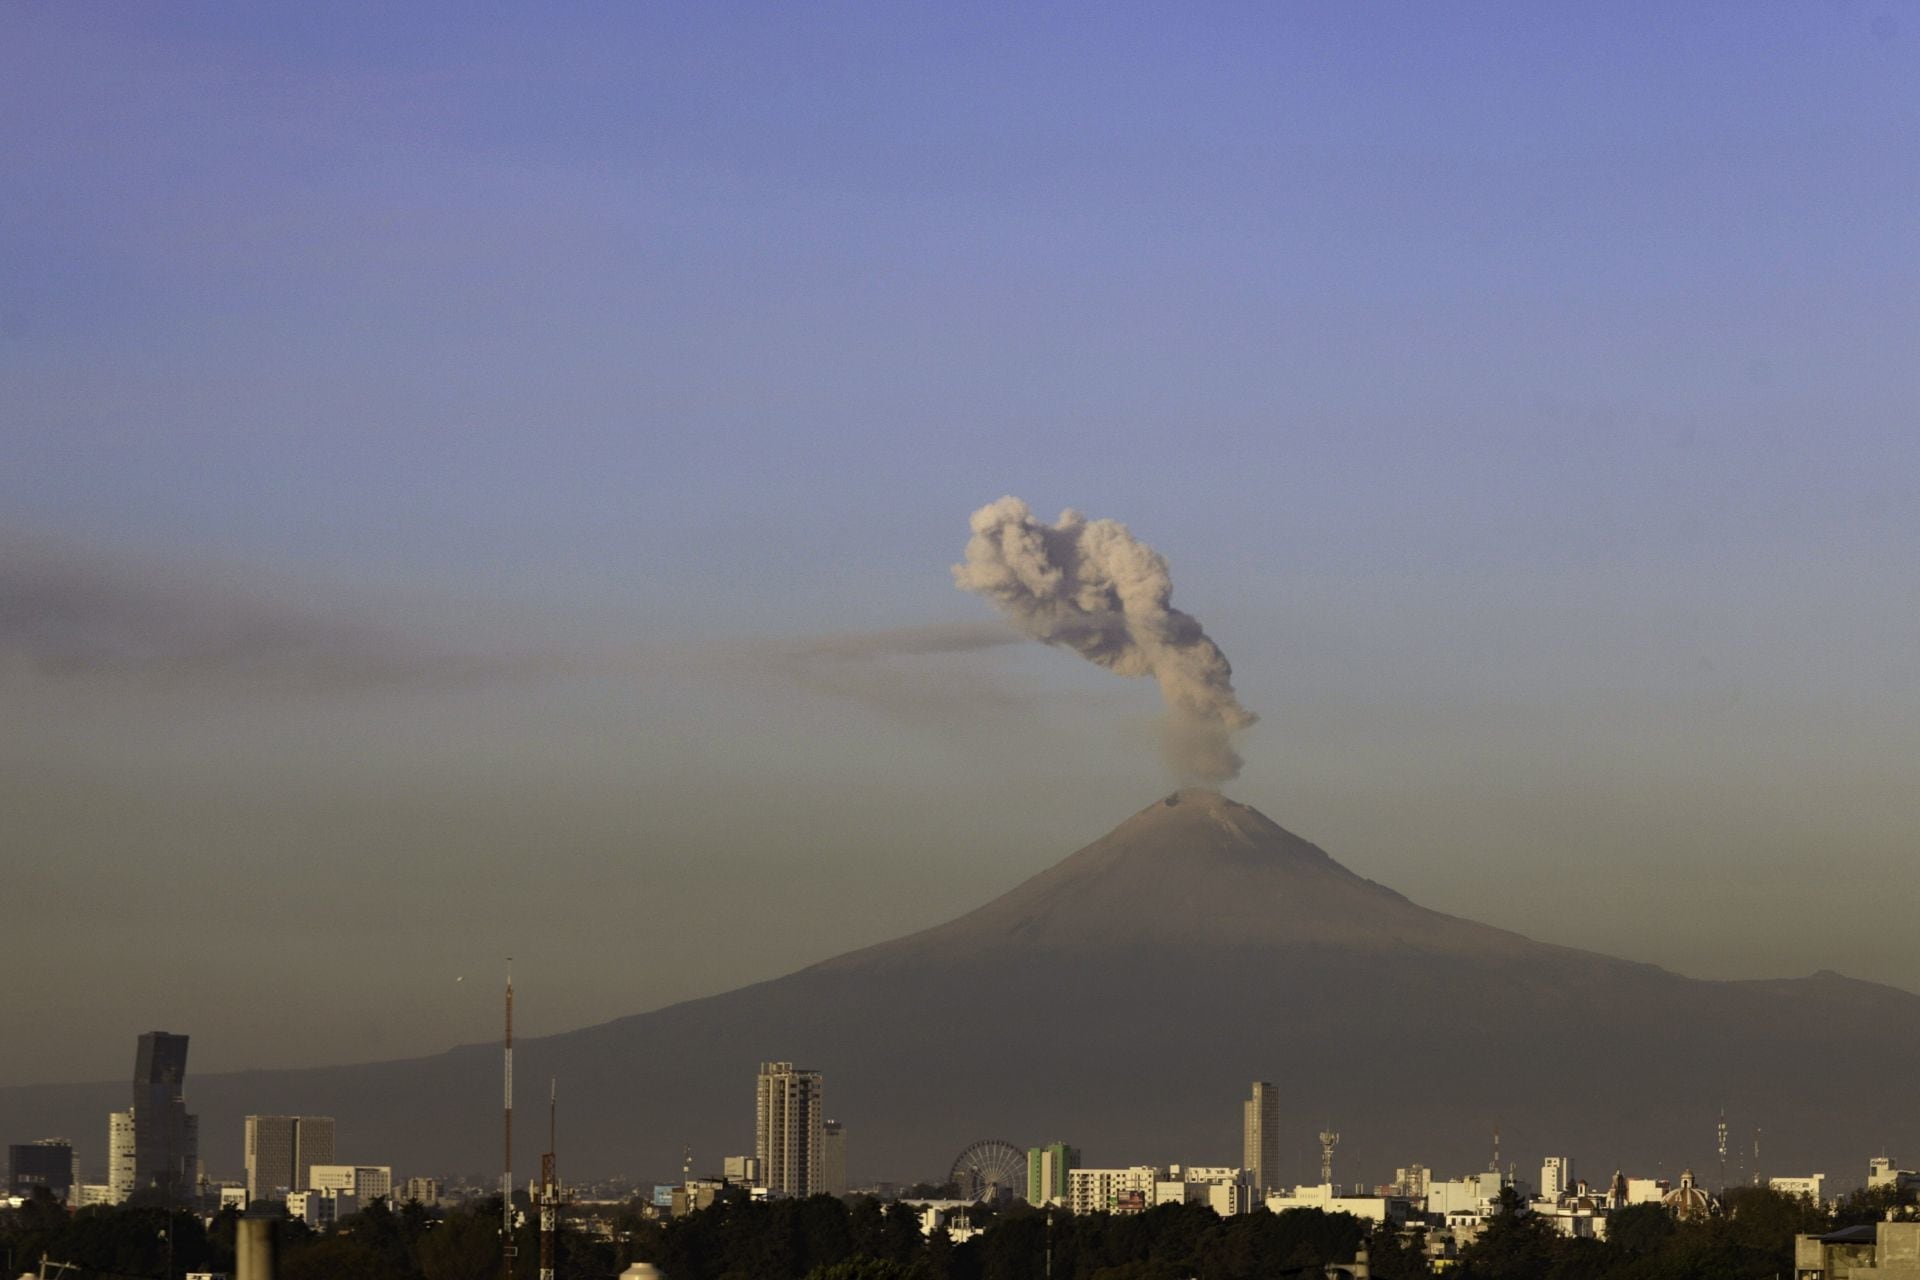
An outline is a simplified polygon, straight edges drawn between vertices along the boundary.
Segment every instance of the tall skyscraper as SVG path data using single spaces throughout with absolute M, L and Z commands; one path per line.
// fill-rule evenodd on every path
M 819 1072 L 795 1068 L 791 1062 L 763 1062 L 759 1070 L 756 1111 L 756 1157 L 760 1160 L 763 1183 L 772 1193 L 796 1196 L 817 1194 L 825 1191 L 825 1169 L 823 1157 L 823 1079 Z
M 1036 1206 L 1067 1203 L 1069 1192 L 1069 1172 L 1079 1167 L 1080 1155 L 1078 1150 L 1061 1141 L 1028 1150 L 1027 1201 Z
M 116 1111 L 109 1115 L 108 1166 L 108 1184 L 110 1201 L 115 1204 L 124 1203 L 135 1189 L 135 1132 L 132 1111 Z
M 156 1030 L 139 1036 L 132 1092 L 134 1190 L 158 1189 L 170 1196 L 183 1196 L 192 1192 L 198 1167 L 197 1121 L 186 1113 L 184 1091 L 189 1037 Z
M 823 1189 L 827 1195 L 846 1196 L 848 1189 L 846 1166 L 846 1136 L 844 1128 L 839 1121 L 830 1119 L 823 1122 L 822 1140 Z
M 283 1199 L 288 1193 L 311 1190 L 313 1165 L 333 1165 L 335 1157 L 335 1121 L 333 1117 L 273 1115 L 249 1115 L 244 1121 L 245 1165 L 249 1201 Z
M 1278 1186 L 1279 1145 L 1279 1099 L 1274 1085 L 1269 1082 L 1253 1082 L 1250 1098 L 1243 1102 L 1243 1169 L 1250 1184 L 1262 1195 Z

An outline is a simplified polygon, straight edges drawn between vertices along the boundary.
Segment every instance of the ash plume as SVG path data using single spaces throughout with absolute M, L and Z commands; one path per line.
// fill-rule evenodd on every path
M 1239 703 L 1232 687 L 1230 663 L 1193 617 L 1171 606 L 1172 583 L 1165 560 L 1115 520 L 1089 520 L 1070 508 L 1052 526 L 1037 520 L 1025 502 L 1009 495 L 974 512 L 964 563 L 953 568 L 957 587 L 986 596 L 1022 633 L 1048 644 L 1064 647 L 1119 675 L 1155 678 L 1167 710 L 1162 746 L 1169 764 L 1186 779 L 1216 784 L 1238 776 L 1242 765 L 1231 738 L 1258 718 Z

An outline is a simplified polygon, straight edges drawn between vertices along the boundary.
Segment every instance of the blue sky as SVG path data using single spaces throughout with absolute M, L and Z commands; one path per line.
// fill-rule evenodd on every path
M 125 952 L 164 944 L 141 908 L 160 895 L 194 931 L 237 878 L 303 896 L 294 955 L 358 939 L 352 975 L 489 966 L 500 938 L 569 980 L 529 1017 L 551 1030 L 746 981 L 958 912 L 1093 837 L 1165 788 L 1151 744 L 1152 692 L 1035 648 L 822 662 L 819 637 L 987 620 L 949 581 L 972 509 L 1004 493 L 1123 520 L 1172 561 L 1178 604 L 1208 624 L 1259 712 L 1236 795 L 1423 902 L 1546 937 L 1725 977 L 1838 969 L 1920 989 L 1920 968 L 1893 939 L 1910 918 L 1920 591 L 1913 568 L 1920 315 L 1920 13 L 1881 4 L 1716 6 L 894 6 L 14 6 L 0 14 L 0 442 L 0 526 L 9 554 L 4 762 L 39 953 L 28 976 L 125 974 Z M 0 1055 L 0 1079 L 121 1072 L 125 1040 L 151 1023 L 198 1027 L 209 1065 L 414 1052 L 485 1035 L 487 1012 L 404 991 L 375 1027 L 319 991 L 296 1044 L 209 997 L 224 948 L 194 947 L 177 975 L 121 984 L 59 1064 Z M 31 1042 L 54 1006 L 9 993 L 0 1011 Z M 314 643 L 355 678 L 289 680 Z M 636 969 L 605 960 L 636 918 L 651 922 Z M 422 678 L 449 651 L 486 660 Z

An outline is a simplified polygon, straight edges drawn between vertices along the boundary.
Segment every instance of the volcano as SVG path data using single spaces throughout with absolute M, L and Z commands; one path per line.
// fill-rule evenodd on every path
M 566 1103 L 561 1152 L 568 1175 L 672 1176 L 688 1144 L 702 1170 L 751 1147 L 755 1072 L 762 1059 L 792 1060 L 825 1073 L 827 1114 L 844 1122 L 852 1180 L 942 1180 L 953 1156 L 979 1137 L 1079 1145 L 1087 1164 L 1240 1163 L 1240 1103 L 1253 1079 L 1275 1081 L 1283 1101 L 1283 1180 L 1317 1181 L 1319 1130 L 1340 1130 L 1335 1180 L 1377 1182 L 1415 1161 L 1448 1176 L 1488 1167 L 1497 1147 L 1531 1181 L 1544 1154 L 1569 1155 L 1596 1182 L 1616 1169 L 1677 1177 L 1684 1165 L 1716 1180 L 1715 1121 L 1724 1107 L 1737 1135 L 1764 1128 L 1763 1173 L 1827 1172 L 1843 1183 L 1881 1152 L 1920 1153 L 1914 1070 L 1920 1059 L 1920 995 L 1827 973 L 1779 981 L 1700 981 L 1653 966 L 1548 944 L 1421 907 L 1348 869 L 1258 812 L 1209 790 L 1173 793 L 1014 890 L 951 922 L 744 988 L 516 1046 L 522 1079 L 560 1078 Z M 349 1067 L 200 1076 L 189 1082 L 210 1174 L 238 1167 L 244 1113 L 334 1114 L 342 1156 L 393 1164 L 397 1174 L 486 1169 L 497 1160 L 498 1046 L 477 1044 L 423 1059 Z M 0 1130 L 22 1139 L 45 1132 L 96 1133 L 126 1089 L 119 1084 L 0 1089 Z M 1728 1164 L 1729 1181 L 1756 1171 L 1743 1137 Z

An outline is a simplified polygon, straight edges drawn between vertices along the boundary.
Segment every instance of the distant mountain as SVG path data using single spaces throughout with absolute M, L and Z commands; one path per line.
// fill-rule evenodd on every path
M 1240 1102 L 1254 1078 L 1274 1080 L 1282 1092 L 1288 1178 L 1317 1181 L 1317 1132 L 1330 1123 L 1342 1134 L 1335 1179 L 1379 1181 L 1413 1161 L 1450 1175 L 1487 1167 L 1498 1128 L 1502 1155 L 1532 1182 L 1543 1154 L 1573 1155 L 1580 1175 L 1599 1181 L 1616 1168 L 1718 1179 L 1713 1124 L 1724 1105 L 1734 1130 L 1729 1178 L 1749 1175 L 1752 1128 L 1763 1127 L 1762 1169 L 1857 1180 L 1873 1154 L 1920 1156 L 1920 996 L 1827 973 L 1800 980 L 1713 982 L 1558 946 L 1432 911 L 1357 875 L 1255 810 L 1204 790 L 1167 796 L 1042 874 L 957 920 L 756 985 L 518 1046 L 522 1081 L 562 1080 L 561 1166 L 576 1176 L 614 1172 L 668 1179 L 691 1144 L 700 1171 L 751 1147 L 754 1074 L 761 1059 L 790 1059 L 825 1072 L 828 1113 L 846 1123 L 853 1178 L 938 1179 L 960 1149 L 979 1137 L 1076 1143 L 1089 1163 L 1240 1162 Z M 498 1167 L 498 1046 L 476 1045 L 417 1060 L 339 1068 L 207 1075 L 189 1081 L 211 1174 L 238 1170 L 242 1114 L 292 1111 L 338 1116 L 340 1158 L 392 1163 L 397 1173 Z M 0 1089 L 0 1134 L 10 1141 L 70 1133 L 93 1155 L 124 1085 Z M 530 1123 L 519 1149 L 540 1146 Z

